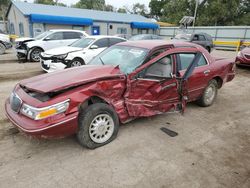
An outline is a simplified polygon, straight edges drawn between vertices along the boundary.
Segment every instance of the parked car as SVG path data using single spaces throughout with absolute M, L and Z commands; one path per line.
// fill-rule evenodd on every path
M 142 40 L 163 40 L 163 37 L 157 35 L 151 34 L 138 34 L 140 35 L 135 35 L 130 38 L 129 40 L 133 41 Z
M 132 41 L 119 43 L 108 48 L 93 59 L 88 65 L 55 72 L 49 75 L 45 74 L 24 80 L 17 84 L 10 96 L 6 101 L 5 108 L 6 113 L 11 122 L 24 132 L 33 136 L 46 138 L 71 135 L 76 133 L 78 140 L 81 145 L 92 149 L 106 144 L 114 140 L 117 135 L 120 123 L 125 123 L 139 117 L 147 117 L 171 111 L 184 111 L 186 102 L 197 101 L 198 104 L 205 107 L 213 104 L 217 95 L 217 90 L 222 87 L 224 83 L 231 81 L 235 75 L 235 63 L 225 59 L 214 59 L 204 48 L 191 43 L 181 42 L 151 41 Z
M 41 66 L 44 71 L 48 72 L 52 72 L 58 70 L 64 70 L 62 69 L 88 64 L 89 61 L 95 56 L 102 52 L 104 49 L 117 43 L 127 41 L 124 39 L 119 37 L 107 36 L 103 36 L 100 35 L 96 36 L 91 36 L 81 39 L 80 39 L 68 46 L 61 47 L 52 49 L 41 53 L 40 57 L 41 59 Z
M 250 47 L 245 47 L 244 49 L 238 52 L 237 56 L 235 62 L 236 60 L 236 65 L 242 66 L 246 66 L 250 67 Z
M 172 39 L 176 40 L 180 40 L 190 42 L 201 45 L 202 46 L 206 49 L 207 49 L 208 52 L 211 52 L 214 47 L 213 40 L 211 36 L 209 34 L 205 33 L 193 33 L 195 34 L 181 33 L 183 34 L 178 34 Z
M 29 38 L 25 37 L 16 39 L 16 47 L 17 55 L 18 59 L 23 59 L 38 62 L 40 61 L 40 53 L 47 50 L 57 47 L 62 46 L 66 46 L 81 38 L 88 36 L 88 35 L 85 31 L 71 30 L 50 30 L 41 34 L 34 38 Z
M 10 41 L 9 35 L 6 34 L 2 32 L 0 34 L 0 55 L 4 54 L 7 48 L 8 49 L 12 47 L 12 45 Z

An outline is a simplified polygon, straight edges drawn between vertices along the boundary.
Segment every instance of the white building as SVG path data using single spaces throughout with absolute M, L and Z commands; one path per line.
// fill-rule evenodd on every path
M 85 30 L 88 34 L 99 35 L 99 34 L 106 35 L 124 34 L 131 35 L 145 33 L 156 33 L 159 27 L 156 23 L 140 15 L 121 13 L 101 11 L 84 9 L 73 8 L 57 6 L 38 4 L 29 3 L 25 2 L 20 2 L 12 1 L 9 7 L 6 15 L 8 21 L 9 33 L 14 34 L 21 36 L 33 37 L 41 33 L 46 30 L 53 29 L 72 29 Z

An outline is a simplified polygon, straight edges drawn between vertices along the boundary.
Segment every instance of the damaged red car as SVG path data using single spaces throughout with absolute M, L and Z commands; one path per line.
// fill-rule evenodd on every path
M 241 66 L 243 66 L 250 67 L 250 46 L 248 47 L 246 47 L 242 50 L 238 52 L 235 62 L 236 62 L 236 65 Z
M 191 43 L 172 41 L 131 41 L 117 44 L 107 49 L 92 60 L 88 65 L 33 77 L 22 81 L 16 85 L 11 95 L 6 101 L 5 107 L 7 116 L 11 122 L 24 132 L 30 135 L 43 138 L 56 137 L 63 137 L 69 135 L 76 134 L 80 144 L 88 148 L 95 148 L 107 144 L 116 138 L 121 123 L 125 123 L 139 117 L 147 117 L 172 111 L 183 112 L 187 102 L 195 101 L 202 106 L 211 106 L 215 100 L 217 94 L 217 90 L 223 86 L 223 84 L 233 79 L 235 75 L 235 62 L 224 59 L 215 59 L 202 47 Z

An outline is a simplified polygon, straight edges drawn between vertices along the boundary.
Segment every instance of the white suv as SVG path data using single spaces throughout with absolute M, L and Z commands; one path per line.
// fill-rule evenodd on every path
M 34 38 L 20 38 L 16 40 L 16 45 L 17 55 L 18 59 L 22 59 L 24 58 L 27 60 L 35 61 L 36 62 L 40 61 L 40 53 L 47 50 L 60 46 L 66 46 L 81 38 L 88 36 L 88 35 L 85 31 L 73 30 L 50 30 L 41 34 Z
M 94 57 L 100 53 L 105 49 L 108 47 L 118 43 L 126 41 L 126 39 L 118 37 L 112 36 L 103 36 L 100 35 L 96 36 L 90 36 L 80 40 L 76 41 L 75 42 L 68 46 L 57 48 L 52 49 L 41 53 L 40 58 L 41 56 L 41 65 L 43 70 L 47 72 L 52 72 L 57 70 L 61 70 L 67 68 L 79 66 L 87 64 Z

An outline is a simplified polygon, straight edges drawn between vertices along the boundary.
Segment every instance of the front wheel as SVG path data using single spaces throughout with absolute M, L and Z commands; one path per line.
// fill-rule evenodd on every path
M 94 149 L 98 147 L 102 146 L 110 142 L 115 139 L 118 133 L 119 127 L 119 120 L 117 115 L 113 108 L 106 104 L 102 103 L 96 103 L 92 105 L 91 105 L 84 110 L 81 111 L 79 115 L 78 122 L 79 129 L 77 133 L 77 138 L 80 144 L 81 145 L 90 149 Z
M 83 60 L 79 58 L 76 58 L 74 59 L 70 62 L 69 67 L 76 67 L 80 66 L 85 65 L 85 64 Z
M 216 98 L 218 90 L 218 85 L 217 81 L 213 79 L 213 80 L 210 81 L 208 85 L 205 89 L 201 97 L 197 102 L 198 104 L 199 105 L 203 107 L 207 107 L 212 105 Z
M 33 62 L 39 62 L 40 60 L 40 53 L 44 51 L 43 50 L 39 48 L 36 48 L 32 49 L 32 50 L 30 54 L 30 60 Z

